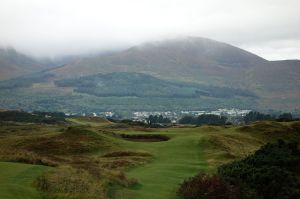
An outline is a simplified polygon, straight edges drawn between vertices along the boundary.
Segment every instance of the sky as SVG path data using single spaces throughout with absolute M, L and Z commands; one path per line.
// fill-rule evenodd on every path
M 195 36 L 204 37 L 228 43 L 250 51 L 269 60 L 292 59 L 300 59 L 300 0 L 105 0 L 0 0 L 0 46 L 5 47 L 9 46 L 29 55 L 39 57 L 54 57 L 96 53 L 127 48 L 141 43 L 187 36 Z

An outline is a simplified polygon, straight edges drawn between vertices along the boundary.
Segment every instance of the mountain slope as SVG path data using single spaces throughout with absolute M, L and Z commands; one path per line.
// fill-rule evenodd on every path
M 5 80 L 17 77 L 23 75 L 32 73 L 43 70 L 44 69 L 52 65 L 49 61 L 38 61 L 23 54 L 18 52 L 15 50 L 10 48 L 6 49 L 1 49 L 0 47 L 0 80 Z
M 258 64 L 257 66 L 256 66 L 249 72 L 255 81 L 260 84 L 262 89 L 264 90 L 273 91 L 271 92 L 278 91 L 285 91 L 298 90 L 299 92 L 300 80 L 300 60 L 284 60 L 280 61 L 270 61 L 267 63 L 263 65 Z
M 166 98 L 198 98 L 202 96 L 218 98 L 229 98 L 237 96 L 244 97 L 257 97 L 252 93 L 245 90 L 220 87 L 205 86 L 203 85 L 180 82 L 174 82 L 159 79 L 149 75 L 138 73 L 130 73 L 121 72 L 117 73 L 101 74 L 87 76 L 78 78 L 68 79 L 58 81 L 54 82 L 61 87 L 73 87 L 75 92 L 84 93 L 101 97 L 132 97 L 151 98 L 155 97 Z
M 138 72 L 151 74 L 158 77 L 197 81 L 202 82 L 208 81 L 212 83 L 212 78 L 226 79 L 239 76 L 245 70 L 261 63 L 265 63 L 266 60 L 248 52 L 224 43 L 219 42 L 207 39 L 190 37 L 177 40 L 170 40 L 142 45 L 133 47 L 126 50 L 108 55 L 84 59 L 68 64 L 61 68 L 51 71 L 59 77 L 70 77 L 94 74 L 97 73 L 124 72 Z M 209 75 L 211 78 L 207 78 Z

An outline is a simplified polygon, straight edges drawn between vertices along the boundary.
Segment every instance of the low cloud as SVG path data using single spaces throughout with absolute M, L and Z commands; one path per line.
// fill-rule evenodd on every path
M 229 43 L 249 50 L 267 59 L 300 59 L 300 14 L 299 10 L 300 0 L 247 0 L 243 1 L 233 0 L 152 0 L 130 0 L 126 1 L 118 0 L 103 1 L 99 0 L 15 0 L 1 0 L 0 5 L 0 45 L 5 46 L 9 45 L 25 53 L 35 56 L 47 56 L 51 57 L 74 54 L 85 54 L 130 47 L 144 42 L 180 36 L 197 36 L 206 37 Z

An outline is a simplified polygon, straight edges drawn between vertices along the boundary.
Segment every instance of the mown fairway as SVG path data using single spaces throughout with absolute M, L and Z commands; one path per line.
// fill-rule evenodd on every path
M 0 162 L 0 198 L 10 199 L 21 199 L 42 198 L 42 194 L 37 191 L 33 185 L 35 178 L 41 174 L 42 172 L 47 171 L 50 167 L 34 165 L 17 163 Z
M 171 129 L 167 132 L 163 131 L 157 133 L 166 135 L 171 137 L 170 141 L 154 142 L 132 142 L 128 141 L 123 143 L 127 148 L 138 150 L 144 150 L 150 152 L 154 157 L 150 163 L 140 167 L 129 170 L 126 174 L 130 177 L 136 178 L 139 182 L 139 184 L 130 189 L 122 190 L 118 192 L 115 198 L 134 198 L 145 199 L 158 198 L 156 199 L 165 198 L 176 198 L 176 189 L 181 181 L 186 178 L 195 174 L 201 170 L 207 170 L 207 164 L 203 155 L 203 147 L 200 143 L 202 136 L 197 129 L 190 129 L 190 133 L 185 133 L 187 129 Z M 142 132 L 133 132 L 137 134 Z

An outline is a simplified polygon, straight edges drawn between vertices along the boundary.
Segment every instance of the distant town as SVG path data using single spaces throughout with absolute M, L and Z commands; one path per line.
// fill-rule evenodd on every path
M 171 120 L 172 123 L 176 123 L 180 118 L 186 115 L 197 116 L 205 114 L 209 114 L 227 117 L 228 121 L 232 123 L 240 123 L 241 119 L 242 118 L 252 110 L 244 110 L 233 108 L 230 109 L 224 108 L 220 109 L 214 110 L 193 110 L 171 111 L 140 111 L 132 112 L 130 117 L 127 119 L 132 119 L 133 121 L 137 121 L 146 122 L 147 118 L 151 115 L 155 116 L 155 115 L 159 116 L 160 115 Z M 79 116 L 77 115 L 85 116 L 89 116 L 111 118 L 118 118 L 123 117 L 118 114 L 119 113 L 108 111 L 107 112 L 81 113 L 66 113 L 67 116 Z

